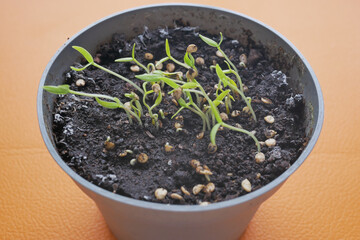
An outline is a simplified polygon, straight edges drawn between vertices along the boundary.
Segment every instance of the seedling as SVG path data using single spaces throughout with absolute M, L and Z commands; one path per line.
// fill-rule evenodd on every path
M 141 126 L 144 115 L 143 104 L 157 129 L 159 128 L 159 115 L 162 119 L 166 118 L 163 109 L 160 109 L 158 114 L 154 113 L 154 109 L 161 104 L 164 92 L 165 85 L 169 86 L 171 90 L 167 93 L 172 95 L 174 101 L 180 106 L 178 110 L 171 118 L 175 117 L 184 109 L 188 109 L 199 116 L 202 120 L 203 124 L 202 132 L 196 136 L 198 139 L 202 139 L 206 130 L 210 130 L 210 143 L 208 147 L 208 152 L 213 153 L 217 152 L 216 135 L 220 128 L 227 128 L 231 130 L 247 134 L 253 139 L 257 147 L 257 152 L 260 153 L 261 148 L 259 142 L 253 133 L 242 128 L 225 123 L 232 109 L 232 101 L 236 101 L 233 96 L 241 96 L 242 100 L 246 103 L 246 107 L 256 122 L 256 117 L 251 105 L 251 98 L 245 96 L 242 81 L 237 69 L 220 47 L 223 40 L 222 32 L 220 34 L 220 41 L 217 43 L 209 38 L 200 35 L 201 39 L 210 46 L 216 47 L 223 57 L 228 69 L 224 71 L 217 63 L 214 67 L 219 80 L 217 86 L 215 99 L 211 99 L 202 86 L 196 79 L 198 75 L 198 71 L 195 65 L 195 58 L 191 55 L 197 51 L 197 46 L 193 44 L 189 45 L 184 56 L 184 62 L 180 62 L 171 55 L 169 42 L 166 38 L 165 45 L 166 57 L 157 62 L 156 64 L 150 63 L 146 67 L 135 58 L 135 44 L 133 45 L 131 57 L 117 59 L 116 62 L 133 62 L 147 73 L 134 76 L 143 81 L 142 89 L 130 80 L 118 74 L 95 63 L 90 53 L 83 48 L 75 46 L 73 48 L 80 52 L 89 63 L 82 68 L 70 67 L 76 71 L 82 71 L 91 65 L 103 70 L 127 82 L 136 88 L 140 94 L 142 94 L 142 105 L 139 96 L 134 92 L 125 93 L 125 96 L 131 100 L 124 104 L 117 98 L 105 95 L 79 92 L 71 90 L 68 85 L 52 86 L 45 86 L 44 89 L 52 93 L 59 94 L 68 94 L 68 93 L 95 98 L 98 103 L 104 107 L 112 109 L 120 108 L 124 110 L 128 116 L 130 124 L 135 117 Z M 159 69 L 159 65 L 166 61 L 170 61 L 188 70 L 186 74 L 187 83 L 183 79 L 182 72 L 165 72 Z M 209 182 L 210 180 L 211 171 L 204 166 L 197 169 L 197 173 L 205 175 Z M 219 114 L 218 106 L 223 103 L 226 108 L 226 113 Z M 133 165 L 142 159 L 134 159 L 129 162 Z M 227 75 L 232 74 L 236 77 L 237 83 Z M 152 106 L 149 102 L 148 96 L 153 95 Z M 180 125 L 176 130 L 183 129 Z M 151 90 L 147 89 L 151 84 Z M 239 115 L 230 114 L 234 117 Z

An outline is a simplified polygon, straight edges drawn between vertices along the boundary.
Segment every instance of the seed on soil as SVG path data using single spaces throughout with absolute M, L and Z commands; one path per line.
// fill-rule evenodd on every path
M 239 110 L 236 110 L 232 111 L 231 115 L 232 117 L 236 117 L 240 115 L 240 111 Z
M 124 106 L 127 110 L 131 110 L 131 103 L 130 102 L 126 102 L 125 101 Z
M 190 196 L 191 195 L 189 191 L 183 186 L 182 185 L 181 190 L 185 195 Z
M 80 87 L 85 86 L 85 80 L 83 79 L 78 79 L 76 82 L 76 86 Z
M 217 145 L 215 145 L 211 143 L 209 143 L 208 148 L 208 153 L 211 153 L 212 154 L 216 152 L 217 150 Z
M 220 116 L 223 121 L 227 121 L 229 119 L 227 114 L 225 112 L 222 112 L 221 114 L 220 112 Z
M 105 144 L 105 149 L 108 150 L 112 150 L 115 146 L 115 144 L 114 143 L 109 141 L 105 141 L 104 146 Z
M 168 144 L 170 143 L 166 142 L 165 147 L 165 152 L 170 152 L 174 151 L 174 147 Z
M 265 117 L 264 118 L 264 119 L 266 122 L 271 124 L 274 123 L 275 120 L 273 116 L 269 115 Z
M 124 157 L 127 156 L 127 152 L 125 151 L 121 152 L 119 155 L 120 157 Z
M 210 202 L 204 201 L 205 202 L 200 202 L 199 205 L 202 206 L 206 206 L 210 204 Z
M 140 67 L 137 65 L 132 65 L 130 68 L 131 71 L 134 72 L 139 72 L 140 71 Z
M 137 160 L 135 158 L 130 160 L 130 165 L 133 166 L 136 164 Z
M 255 159 L 256 163 L 261 163 L 265 161 L 265 157 L 264 153 L 260 152 L 259 152 L 255 155 Z
M 144 153 L 140 153 L 137 157 L 137 160 L 138 162 L 143 164 L 147 162 L 148 160 L 148 155 Z
M 176 129 L 182 128 L 183 126 L 181 123 L 177 122 L 176 121 L 174 125 Z
M 182 94 L 182 89 L 180 88 L 178 88 L 174 90 L 172 94 L 172 95 L 176 101 L 177 100 L 180 99 Z
M 189 45 L 188 46 L 186 52 L 190 53 L 194 53 L 197 52 L 198 49 L 196 45 L 195 44 L 191 44 Z
M 133 151 L 131 150 L 125 150 L 127 153 L 132 154 L 133 154 Z
M 204 136 L 204 132 L 200 132 L 200 133 L 196 135 L 197 140 L 198 139 L 202 139 Z
M 272 130 L 265 130 L 265 132 L 264 133 L 267 138 L 270 138 L 274 137 L 277 133 L 276 131 Z
M 155 93 L 159 93 L 161 90 L 161 88 L 159 84 L 156 83 L 152 85 L 152 89 Z
M 172 63 L 168 63 L 166 66 L 167 71 L 171 73 L 172 71 L 173 73 L 175 69 L 175 65 Z
M 219 58 L 224 58 L 224 56 L 218 49 L 216 52 L 216 56 L 221 57 Z
M 247 86 L 243 84 L 243 90 L 245 93 L 249 91 L 247 90 L 249 90 Z
M 158 61 L 155 61 L 155 67 L 157 70 L 161 70 L 163 67 L 163 63 L 158 63 Z
M 182 115 L 179 115 L 174 118 L 177 120 L 183 121 L 183 119 L 184 119 Z
M 242 125 L 238 123 L 235 123 L 235 127 L 242 129 Z
M 167 190 L 163 188 L 159 188 L 155 190 L 155 195 L 156 199 L 161 200 L 162 200 L 166 197 L 167 193 Z
M 214 58 L 214 60 L 212 62 L 215 67 L 217 63 L 217 62 Z
M 214 183 L 211 182 L 207 184 L 203 189 L 204 192 L 206 193 L 210 193 L 214 192 L 215 188 L 215 187 Z
M 233 176 L 233 173 L 227 173 L 227 176 Z
M 199 65 L 204 65 L 205 63 L 204 59 L 201 57 L 197 57 L 195 61 L 196 64 Z
M 196 167 L 196 171 L 198 174 L 205 175 L 212 175 L 213 173 L 209 170 L 205 169 L 201 166 L 197 166 L 199 167 Z
M 250 111 L 249 107 L 245 106 L 242 110 L 244 112 L 248 114 L 250 113 Z
M 270 99 L 265 97 L 261 97 L 261 101 L 266 104 L 272 104 L 273 103 Z
M 153 54 L 149 53 L 145 53 L 144 56 L 145 59 L 148 60 L 152 60 L 153 58 Z
M 247 64 L 247 56 L 245 54 L 241 54 L 239 58 L 240 62 L 245 63 L 243 64 Z
M 173 99 L 172 98 L 172 103 L 177 106 L 178 106 L 178 104 L 177 100 Z
M 190 161 L 190 165 L 194 168 L 196 168 L 200 166 L 200 161 L 199 161 L 195 159 L 194 159 Z
M 195 70 L 191 68 L 186 72 L 186 77 L 188 80 L 192 80 L 198 76 L 198 74 L 197 70 Z
M 274 138 L 270 138 L 265 141 L 266 146 L 270 147 L 274 147 L 276 144 L 276 140 Z
M 202 190 L 205 186 L 202 184 L 197 184 L 199 185 L 194 186 L 192 190 L 193 194 L 196 195 L 202 191 Z
M 183 201 L 184 200 L 182 196 L 176 193 L 173 193 L 169 196 L 173 199 Z
M 250 181 L 247 179 L 246 179 L 242 181 L 241 184 L 242 188 L 247 192 L 251 192 L 252 187 Z
M 256 174 L 256 179 L 259 179 L 261 176 L 261 174 L 259 173 Z

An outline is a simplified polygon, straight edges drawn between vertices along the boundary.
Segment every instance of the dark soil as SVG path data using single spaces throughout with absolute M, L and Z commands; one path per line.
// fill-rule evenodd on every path
M 166 94 L 161 105 L 154 112 L 163 109 L 167 115 L 162 121 L 162 127 L 158 130 L 152 125 L 150 117 L 142 116 L 144 127 L 140 127 L 136 122 L 130 125 L 126 113 L 120 109 L 113 110 L 101 107 L 92 99 L 71 95 L 61 96 L 57 99 L 54 115 L 53 128 L 58 151 L 66 163 L 81 176 L 96 185 L 115 193 L 141 200 L 175 204 L 198 204 L 202 202 L 217 202 L 235 198 L 247 193 L 241 186 L 241 182 L 246 178 L 251 182 L 252 192 L 269 183 L 286 170 L 297 159 L 306 143 L 303 112 L 303 97 L 290 88 L 285 74 L 273 68 L 274 64 L 266 58 L 264 46 L 256 45 L 249 36 L 245 35 L 248 44 L 244 46 L 236 40 L 225 38 L 221 46 L 237 67 L 244 83 L 248 88 L 246 95 L 252 98 L 252 105 L 258 119 L 255 124 L 250 115 L 243 112 L 236 118 L 229 116 L 227 123 L 234 125 L 238 122 L 245 129 L 256 132 L 256 136 L 261 142 L 266 140 L 265 131 L 275 130 L 276 147 L 263 146 L 262 151 L 267 159 L 262 163 L 256 163 L 254 159 L 257 150 L 253 140 L 244 134 L 226 129 L 219 131 L 216 138 L 218 149 L 215 154 L 208 154 L 207 148 L 210 141 L 208 130 L 200 141 L 196 136 L 202 130 L 202 121 L 198 116 L 187 110 L 183 110 L 180 114 L 184 119 L 171 120 L 171 116 L 179 109 L 172 101 L 172 97 L 166 93 L 172 89 L 167 87 L 163 90 Z M 218 77 L 209 68 L 215 61 L 226 69 L 223 59 L 216 56 L 216 49 L 205 44 L 198 36 L 198 29 L 190 27 L 178 27 L 174 29 L 159 29 L 155 31 L 149 31 L 129 41 L 122 35 L 115 34 L 111 42 L 101 46 L 95 58 L 100 64 L 129 78 L 141 86 L 141 81 L 134 78 L 134 73 L 129 70 L 132 63 L 113 63 L 116 58 L 131 56 L 132 45 L 136 41 L 136 56 L 139 61 L 145 64 L 165 57 L 165 38 L 169 39 L 172 56 L 181 61 L 189 44 L 193 43 L 198 46 L 198 51 L 192 56 L 205 58 L 204 66 L 197 66 L 199 71 L 198 81 L 210 95 L 214 99 L 214 85 L 218 83 Z M 71 89 L 84 92 L 105 94 L 117 97 L 123 102 L 129 101 L 123 94 L 135 90 L 132 86 L 94 67 L 90 67 L 82 72 L 69 71 L 66 75 L 66 83 L 71 85 Z M 197 159 L 202 164 L 206 164 L 212 172 L 211 180 L 215 185 L 215 191 L 210 194 L 201 193 L 188 196 L 180 192 L 183 185 L 190 193 L 195 185 L 208 183 L 204 176 L 197 174 L 190 164 L 191 159 Z M 131 166 L 130 161 L 140 153 L 146 153 L 149 157 L 148 163 Z M 169 193 L 162 202 L 155 198 L 154 193 L 157 188 L 165 188 Z M 248 57 L 247 68 L 239 68 L 239 55 L 245 53 Z M 115 146 L 112 150 L 106 150 L 104 143 L 109 135 Z M 242 110 L 245 105 L 244 101 L 238 100 L 233 104 L 233 110 Z M 275 122 L 271 125 L 263 120 L 266 115 L 275 116 Z M 175 200 L 170 197 L 170 193 L 179 193 L 185 200 Z M 174 126 L 175 121 L 184 125 L 183 131 L 177 132 Z M 78 88 L 74 83 L 79 79 L 85 79 L 86 85 Z M 164 145 L 168 142 L 175 150 L 169 153 L 164 151 Z M 147 51 L 155 56 L 152 61 L 145 60 L 144 55 Z M 125 150 L 132 150 L 134 154 L 128 154 L 124 158 L 118 155 Z M 261 101 L 262 97 L 269 98 L 273 104 L 266 104 Z M 185 69 L 176 65 L 176 71 L 181 71 L 185 74 Z M 219 111 L 224 113 L 225 107 L 220 105 Z M 219 41 L 219 36 L 211 36 L 215 41 Z M 151 94 L 148 103 L 154 101 Z M 142 69 L 138 74 L 145 73 Z

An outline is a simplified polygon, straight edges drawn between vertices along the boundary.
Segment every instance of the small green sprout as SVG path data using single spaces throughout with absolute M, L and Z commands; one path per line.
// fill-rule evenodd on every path
M 83 56 L 88 62 L 89 63 L 82 68 L 69 67 L 73 70 L 76 71 L 82 71 L 84 70 L 91 65 L 100 69 L 106 72 L 123 80 L 130 84 L 134 87 L 141 93 L 143 94 L 143 90 L 133 82 L 127 78 L 104 67 L 94 62 L 94 60 L 90 53 L 85 49 L 81 47 L 77 46 L 73 46 L 73 48 L 83 55 Z
M 82 96 L 95 98 L 98 104 L 106 108 L 113 109 L 119 108 L 123 109 L 127 113 L 129 120 L 130 123 L 132 123 L 132 117 L 133 117 L 138 120 L 140 126 L 141 124 L 142 126 L 141 118 L 132 111 L 126 107 L 125 106 L 118 98 L 100 94 L 95 94 L 87 93 L 71 90 L 69 85 L 65 85 L 53 86 L 47 85 L 49 86 L 44 86 L 43 89 L 51 93 L 56 94 L 64 95 L 67 94 L 72 94 Z M 111 101 L 105 101 L 100 99 L 106 99 Z
M 135 56 L 135 49 L 136 43 L 134 43 L 132 50 L 132 56 L 130 57 L 120 58 L 115 60 L 115 62 L 132 62 L 132 61 L 136 63 L 139 67 L 143 68 L 147 73 L 150 73 L 151 71 L 151 69 L 149 68 L 153 67 L 152 71 L 153 69 L 154 71 L 154 67 L 155 68 L 153 64 L 148 65 L 148 67 L 146 67 L 137 60 Z
M 143 84 L 143 88 L 145 93 L 143 96 L 143 104 L 147 107 L 148 111 L 149 114 L 152 120 L 153 125 L 155 125 L 157 129 L 159 128 L 158 115 L 153 113 L 153 109 L 159 105 L 161 105 L 160 104 L 162 100 L 162 94 L 161 90 L 160 85 L 156 83 L 152 85 L 152 90 L 147 90 L 147 88 L 146 87 L 148 82 L 144 82 Z M 157 96 L 155 101 L 153 105 L 151 107 L 146 103 L 146 99 L 147 95 L 154 93 L 156 97 Z
M 218 50 L 226 60 L 231 66 L 236 73 L 238 73 L 238 71 L 236 67 L 231 61 L 228 57 L 223 51 L 220 47 L 221 44 L 223 40 L 223 36 L 221 32 L 220 33 L 220 39 L 219 43 L 217 43 L 211 39 L 204 36 L 200 34 L 199 35 L 200 38 L 206 43 L 210 46 L 215 47 L 218 49 Z

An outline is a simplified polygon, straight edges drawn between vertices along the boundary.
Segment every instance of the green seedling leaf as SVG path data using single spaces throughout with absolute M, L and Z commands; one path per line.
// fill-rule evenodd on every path
M 100 105 L 106 108 L 113 109 L 119 108 L 120 105 L 116 102 L 112 102 L 100 100 L 98 97 L 95 97 L 95 98 L 99 105 Z
M 181 98 L 177 100 L 180 106 L 185 108 L 189 107 L 188 106 L 183 98 Z
M 161 103 L 162 99 L 162 95 L 161 91 L 160 91 L 157 98 L 156 99 L 154 105 L 157 106 Z
M 115 60 L 115 62 L 129 62 L 133 61 L 133 58 L 129 57 L 124 57 L 126 58 L 120 58 Z
M 221 82 L 223 82 L 224 86 L 224 87 L 228 87 L 227 86 L 229 82 L 227 78 L 227 77 L 223 71 L 220 67 L 219 64 L 216 64 L 216 72 Z
M 134 43 L 132 50 L 132 59 L 135 59 L 135 49 L 136 43 Z
M 221 44 L 223 40 L 223 36 L 221 31 L 220 33 L 220 41 L 218 45 L 220 47 Z
M 87 67 L 91 65 L 91 63 L 89 63 L 82 68 L 78 68 L 71 66 L 70 67 L 72 70 L 77 71 L 82 71 L 86 69 Z
M 148 82 L 157 82 L 161 81 L 161 79 L 163 76 L 159 74 L 142 74 L 140 75 L 136 75 L 135 77 L 143 81 Z
M 72 48 L 73 48 L 82 54 L 85 59 L 90 63 L 93 63 L 94 61 L 92 55 L 85 49 L 79 46 L 72 46 Z
M 165 43 L 165 47 L 166 53 L 169 58 L 171 57 L 170 49 L 168 41 L 168 39 L 166 39 Z
M 221 125 L 221 123 L 218 123 L 211 129 L 210 136 L 211 143 L 215 144 L 216 135 L 218 130 Z
M 218 106 L 222 100 L 226 97 L 231 90 L 228 90 L 224 91 L 219 95 L 217 97 L 214 101 L 215 106 Z
M 199 35 L 199 36 L 204 42 L 213 47 L 217 47 L 219 46 L 216 42 L 211 39 L 204 36 L 200 34 Z
M 181 86 L 181 88 L 186 89 L 192 89 L 198 87 L 198 83 L 192 82 L 189 82 L 185 83 L 185 84 Z
M 173 80 L 165 77 L 161 77 L 160 80 L 163 81 L 168 85 L 174 89 L 179 88 L 179 85 L 174 82 Z
M 70 89 L 69 85 L 61 85 L 55 86 L 47 85 L 49 86 L 44 86 L 43 89 L 51 93 L 56 94 L 62 94 L 60 95 L 68 94 Z
M 192 55 L 187 52 L 186 51 L 184 58 L 184 62 L 189 66 L 193 68 L 195 67 L 195 61 Z
M 182 111 L 185 107 L 181 107 L 171 118 L 172 119 Z

